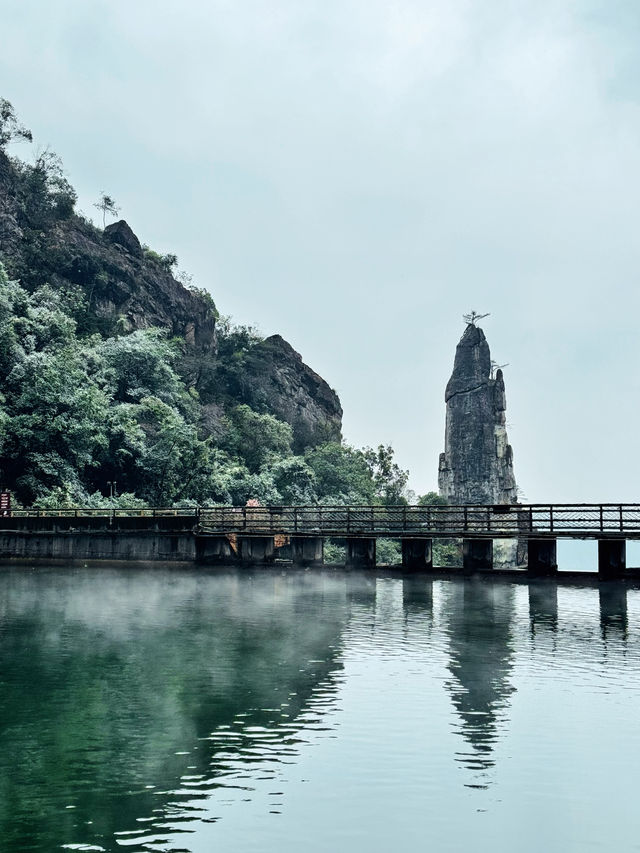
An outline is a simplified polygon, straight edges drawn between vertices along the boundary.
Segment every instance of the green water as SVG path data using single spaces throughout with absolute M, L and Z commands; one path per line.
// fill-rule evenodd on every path
M 96 570 L 0 570 L 0 850 L 4 853 L 62 850 L 131 851 L 368 851 L 640 851 L 640 591 L 615 584 L 586 588 L 467 580 L 435 581 L 326 572 L 126 570 L 115 568 Z

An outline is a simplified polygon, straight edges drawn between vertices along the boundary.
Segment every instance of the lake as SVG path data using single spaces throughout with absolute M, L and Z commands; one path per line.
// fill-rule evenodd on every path
M 613 583 L 580 587 L 545 581 L 517 584 L 502 580 L 448 580 L 328 571 L 132 569 L 115 567 L 96 569 L 0 569 L 0 849 L 5 853 L 64 850 L 229 852 L 350 851 L 582 851 L 640 850 L 640 590 Z

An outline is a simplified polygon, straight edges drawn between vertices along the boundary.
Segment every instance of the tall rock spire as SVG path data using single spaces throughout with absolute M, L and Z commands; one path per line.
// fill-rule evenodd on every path
M 515 504 L 517 491 L 513 468 L 512 449 L 508 442 L 505 421 L 506 400 L 502 369 L 497 369 L 493 378 L 489 346 L 481 329 L 469 322 L 457 347 L 453 372 L 445 390 L 446 411 L 445 452 L 440 455 L 438 481 L 440 493 L 450 504 Z

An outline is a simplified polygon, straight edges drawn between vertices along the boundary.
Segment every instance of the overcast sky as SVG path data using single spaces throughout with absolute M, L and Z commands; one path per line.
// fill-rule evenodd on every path
M 211 290 L 220 311 L 267 334 L 281 333 L 342 397 L 345 438 L 356 446 L 392 443 L 417 492 L 437 488 L 438 455 L 444 447 L 444 392 L 466 311 L 492 312 L 482 324 L 495 359 L 505 367 L 509 431 L 518 483 L 530 501 L 640 500 L 639 274 L 640 4 L 631 0 L 397 0 L 268 0 L 0 0 L 0 95 L 8 98 L 40 147 L 48 145 L 61 155 L 83 211 L 99 220 L 92 205 L 102 189 L 113 195 L 139 238 L 160 252 L 175 252 L 196 283 Z M 28 145 L 13 151 L 30 158 Z

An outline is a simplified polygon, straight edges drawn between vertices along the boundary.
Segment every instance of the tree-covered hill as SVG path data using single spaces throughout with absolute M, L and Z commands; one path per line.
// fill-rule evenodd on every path
M 341 437 L 342 410 L 337 395 L 279 335 L 263 339 L 251 328 L 235 326 L 220 316 L 209 293 L 179 280 L 174 255 L 161 255 L 142 245 L 124 219 L 100 229 L 75 211 L 76 196 L 57 156 L 46 150 L 29 163 L 8 154 L 12 142 L 32 140 L 7 101 L 0 100 L 0 487 L 10 489 L 21 504 L 41 506 L 100 505 L 114 482 L 122 504 L 244 503 L 251 497 L 267 503 L 358 502 L 403 502 L 407 476 L 394 462 L 391 447 L 355 451 Z

